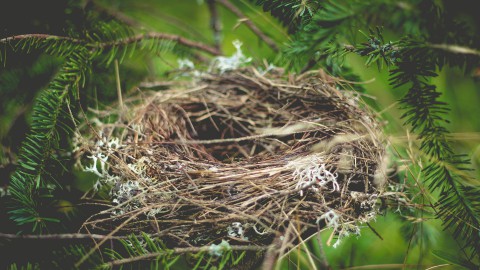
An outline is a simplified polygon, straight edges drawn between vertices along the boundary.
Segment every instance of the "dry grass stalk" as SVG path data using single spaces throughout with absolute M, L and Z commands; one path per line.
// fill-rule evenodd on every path
M 315 73 L 286 77 L 276 69 L 263 76 L 257 70 L 251 68 L 220 74 L 204 74 L 188 88 L 183 81 L 169 85 L 169 90 L 157 92 L 144 92 L 141 96 L 124 100 L 124 106 L 129 109 L 124 114 L 124 122 L 108 123 L 99 111 L 98 121 L 93 121 L 95 132 L 88 128 L 82 135 L 91 138 L 80 146 L 86 153 L 82 162 L 90 164 L 85 170 L 95 172 L 100 179 L 95 188 L 105 184 L 111 188 L 112 207 L 92 217 L 84 225 L 91 232 L 111 231 L 112 226 L 122 234 L 143 231 L 158 235 L 171 247 L 205 246 L 225 240 L 233 244 L 268 245 L 276 239 L 283 239 L 282 248 L 288 249 L 323 228 L 330 227 L 341 237 L 350 233 L 358 233 L 358 224 L 373 220 L 378 211 L 377 200 L 385 183 L 385 144 L 377 122 L 352 92 L 338 89 Z

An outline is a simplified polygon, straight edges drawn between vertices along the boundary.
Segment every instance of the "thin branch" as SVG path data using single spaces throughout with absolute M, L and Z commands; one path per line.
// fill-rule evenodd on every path
M 209 9 L 210 15 L 210 26 L 213 32 L 214 38 L 215 48 L 219 51 L 221 51 L 221 35 L 222 25 L 220 20 L 219 17 L 217 6 L 215 2 L 215 0 L 207 0 L 207 4 Z
M 12 234 L 0 233 L 0 239 L 19 239 L 42 240 L 64 240 L 87 239 L 94 239 L 98 240 L 109 239 L 114 239 L 118 240 L 127 238 L 128 237 L 113 236 L 94 234 L 83 234 L 79 233 L 65 234 L 57 234 L 35 235 L 22 235 Z
M 190 40 L 180 36 L 172 34 L 166 33 L 153 32 L 149 32 L 144 34 L 140 34 L 126 38 L 113 41 L 109 42 L 97 43 L 91 43 L 85 40 L 77 39 L 69 37 L 52 35 L 46 34 L 28 34 L 18 35 L 0 39 L 0 43 L 7 43 L 13 41 L 32 38 L 43 39 L 48 39 L 67 40 L 75 43 L 82 44 L 86 46 L 94 49 L 99 48 L 103 49 L 108 48 L 114 46 L 124 45 L 140 41 L 144 39 L 150 39 L 169 40 L 174 41 L 182 45 L 196 49 L 207 53 L 213 55 L 220 55 L 221 53 L 215 48 L 205 44 L 196 41 Z
M 130 37 L 111 42 L 107 42 L 98 44 L 99 47 L 104 48 L 132 43 L 142 40 L 146 39 L 150 39 L 169 40 L 174 41 L 182 45 L 197 49 L 213 55 L 220 55 L 221 53 L 215 48 L 205 44 L 195 41 L 187 39 L 181 36 L 176 35 L 167 33 L 149 32 L 144 34 L 140 34 Z
M 464 54 L 471 55 L 480 56 L 480 51 L 475 49 L 458 45 L 446 44 L 432 44 L 428 43 L 427 45 L 432 48 L 437 49 L 443 50 L 451 53 L 460 54 Z
M 85 44 L 86 42 L 82 40 L 69 37 L 61 36 L 46 34 L 23 34 L 21 35 L 17 35 L 4 38 L 0 39 L 0 43 L 7 43 L 11 41 L 15 41 L 20 40 L 32 38 L 43 39 L 50 39 L 67 40 L 76 43 L 81 44 Z
M 376 236 L 380 238 L 378 239 L 384 240 L 382 236 L 368 223 L 370 222 L 366 222 L 367 225 Z
M 264 33 L 247 17 L 243 14 L 241 10 L 227 0 L 214 0 L 217 2 L 221 4 L 226 8 L 236 15 L 239 19 L 241 21 L 253 32 L 277 53 L 279 50 L 277 44 L 269 37 Z
M 200 252 L 208 252 L 211 246 L 203 246 L 201 247 L 196 247 L 176 248 L 169 250 L 162 251 L 133 257 L 116 260 L 106 263 L 105 266 L 112 267 L 118 266 L 139 261 L 152 260 L 161 256 L 175 254 L 197 253 Z M 267 246 L 261 246 L 239 245 L 232 245 L 230 250 L 235 251 L 263 251 L 269 248 Z

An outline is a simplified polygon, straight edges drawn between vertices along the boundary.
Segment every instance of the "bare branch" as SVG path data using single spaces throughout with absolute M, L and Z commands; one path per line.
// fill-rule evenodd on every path
M 210 20 L 210 26 L 213 32 L 214 36 L 214 40 L 216 49 L 219 51 L 221 50 L 221 35 L 222 25 L 219 16 L 215 0 L 207 0 L 207 3 L 211 17 Z
M 471 55 L 480 56 L 480 51 L 475 49 L 458 45 L 446 44 L 428 44 L 429 47 L 446 51 L 451 53 L 460 54 L 464 54 Z
M 276 52 L 280 51 L 279 50 L 277 44 L 269 37 L 264 33 L 247 17 L 243 14 L 241 10 L 227 0 L 215 0 L 236 15 L 245 25 L 269 46 Z

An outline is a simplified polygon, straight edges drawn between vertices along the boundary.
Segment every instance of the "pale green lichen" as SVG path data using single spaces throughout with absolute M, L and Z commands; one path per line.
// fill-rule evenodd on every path
M 209 247 L 208 251 L 211 256 L 215 256 L 220 257 L 224 254 L 224 252 L 230 251 L 232 249 L 230 245 L 226 240 L 222 240 L 222 242 L 221 243 L 217 245 L 215 244 L 211 244 Z
M 210 68 L 208 72 L 217 71 L 221 74 L 227 71 L 235 70 L 245 64 L 249 63 L 253 59 L 249 57 L 246 57 L 243 53 L 241 49 L 242 43 L 238 40 L 234 40 L 233 44 L 236 49 L 236 51 L 233 55 L 229 57 L 221 56 L 215 57 L 211 63 Z

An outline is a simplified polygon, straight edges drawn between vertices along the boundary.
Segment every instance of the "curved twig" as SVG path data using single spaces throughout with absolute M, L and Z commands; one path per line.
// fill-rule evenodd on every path
M 203 51 L 212 55 L 220 55 L 221 53 L 215 48 L 205 44 L 196 41 L 190 40 L 181 36 L 176 35 L 167 33 L 149 32 L 144 34 L 140 34 L 130 37 L 111 42 L 100 43 L 96 45 L 102 48 L 107 48 L 113 46 L 122 45 L 132 43 L 139 41 L 143 39 L 154 39 L 169 40 L 174 41 L 182 45 L 193 48 Z
M 273 50 L 278 53 L 279 49 L 276 43 L 269 37 L 264 33 L 247 17 L 243 14 L 241 10 L 227 0 L 215 0 L 236 15 L 239 19 L 243 23 L 253 32 L 269 46 Z

